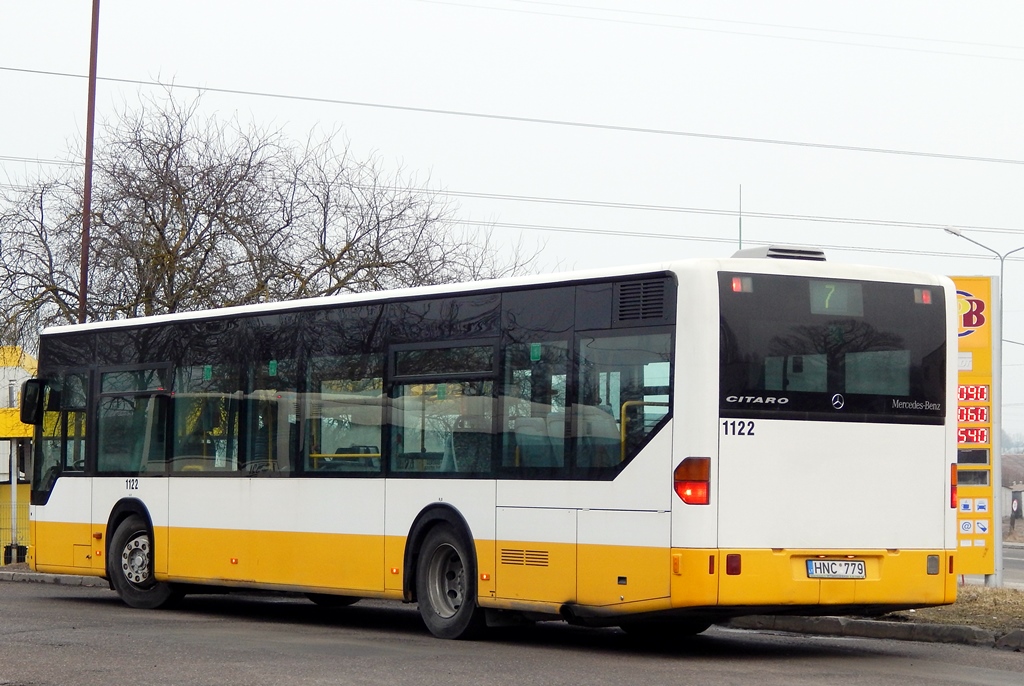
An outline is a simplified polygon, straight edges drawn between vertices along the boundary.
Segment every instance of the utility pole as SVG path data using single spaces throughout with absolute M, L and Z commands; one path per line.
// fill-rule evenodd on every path
M 18 522 L 17 518 L 18 506 L 17 490 L 18 484 L 18 465 L 16 445 L 18 440 L 12 436 L 9 441 L 10 451 L 10 508 L 11 520 L 10 547 L 11 563 L 18 562 L 19 543 L 18 538 Z M 8 407 L 13 409 L 16 405 L 16 393 L 15 382 L 10 380 L 8 389 L 9 400 Z
M 79 323 L 85 323 L 87 316 L 88 270 L 89 264 L 91 207 L 93 160 L 93 145 L 95 122 L 95 100 L 97 73 L 98 35 L 100 0 L 93 0 L 92 11 L 90 61 L 88 84 L 84 188 L 83 197 L 83 214 L 82 245 L 78 318 Z

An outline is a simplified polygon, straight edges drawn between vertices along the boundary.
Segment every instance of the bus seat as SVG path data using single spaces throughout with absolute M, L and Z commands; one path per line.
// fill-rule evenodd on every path
M 580 454 L 577 460 L 582 467 L 607 467 L 617 465 L 621 460 L 621 439 L 619 426 L 613 416 L 607 411 L 598 406 L 580 405 L 579 409 L 580 415 Z
M 519 449 L 520 461 L 519 466 L 529 468 L 555 467 L 553 454 L 546 421 L 542 418 L 528 417 L 520 417 L 515 420 L 515 432 L 516 444 Z
M 456 420 L 452 433 L 452 451 L 454 463 L 454 471 L 461 472 L 485 472 L 490 470 L 490 455 L 492 446 L 489 422 L 483 417 L 476 415 L 462 415 Z
M 553 412 L 548 414 L 546 420 L 548 436 L 553 456 L 554 466 L 559 467 L 564 466 L 566 414 L 563 412 Z

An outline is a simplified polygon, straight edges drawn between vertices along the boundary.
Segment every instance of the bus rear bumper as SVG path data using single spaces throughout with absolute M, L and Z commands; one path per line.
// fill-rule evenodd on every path
M 561 617 L 570 623 L 597 626 L 643 621 L 702 620 L 712 623 L 740 616 L 761 614 L 818 616 L 836 615 L 877 616 L 897 610 L 953 603 L 956 598 L 957 583 L 952 551 L 940 549 L 928 550 L 890 550 L 688 549 L 672 549 L 670 595 L 666 602 L 631 603 L 603 606 L 564 604 L 560 610 Z M 824 574 L 846 574 L 852 578 L 815 578 Z M 849 563 L 836 565 L 822 564 L 831 562 Z M 808 561 L 819 562 L 809 568 Z
M 885 608 L 900 608 L 947 604 L 956 600 L 956 575 L 953 551 L 941 549 L 892 550 L 882 549 L 714 549 L 710 550 L 674 549 L 672 553 L 672 604 L 673 608 L 692 606 L 799 608 L 807 614 L 827 614 L 861 608 L 874 615 Z

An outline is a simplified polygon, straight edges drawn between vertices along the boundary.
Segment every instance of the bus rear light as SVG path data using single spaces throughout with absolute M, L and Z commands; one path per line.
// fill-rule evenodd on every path
M 956 462 L 955 464 L 951 464 L 951 473 L 950 482 L 951 486 L 950 495 L 950 507 L 954 509 L 958 509 L 957 475 L 958 471 Z
M 674 489 L 678 497 L 685 503 L 695 505 L 709 505 L 710 491 L 710 457 L 688 457 L 679 464 L 674 471 Z
M 726 575 L 740 575 L 742 564 L 740 554 L 728 554 L 726 557 Z
M 709 502 L 708 483 L 702 482 L 675 481 L 675 489 L 677 494 L 686 504 L 701 505 L 707 505 Z
M 732 291 L 736 293 L 749 293 L 753 291 L 752 282 L 752 277 L 733 277 L 731 287 Z

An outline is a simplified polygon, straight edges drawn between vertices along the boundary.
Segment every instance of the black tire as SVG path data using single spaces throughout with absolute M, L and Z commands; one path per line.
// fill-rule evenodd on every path
M 314 603 L 321 607 L 330 608 L 345 607 L 354 604 L 360 600 L 359 597 L 339 595 L 315 593 L 307 593 L 306 597 Z
M 449 639 L 467 639 L 478 635 L 485 626 L 484 612 L 477 605 L 476 565 L 470 542 L 447 525 L 439 525 L 429 532 L 420 551 L 416 573 L 416 589 L 419 612 L 429 631 L 438 638 Z
M 112 586 L 124 603 L 130 607 L 142 609 L 153 609 L 167 606 L 184 595 L 169 584 L 157 582 L 153 576 L 152 536 L 145 521 L 137 515 L 131 515 L 121 522 L 116 529 L 110 543 L 107 571 Z

